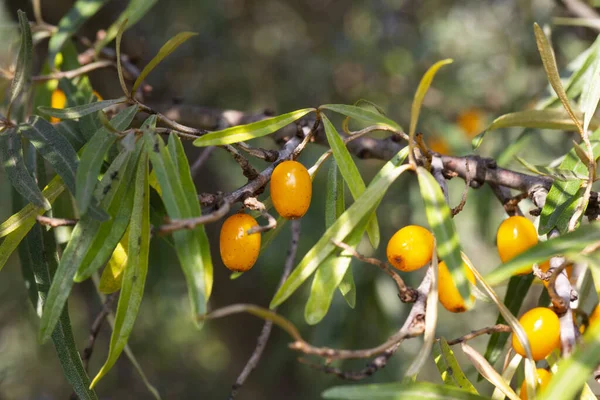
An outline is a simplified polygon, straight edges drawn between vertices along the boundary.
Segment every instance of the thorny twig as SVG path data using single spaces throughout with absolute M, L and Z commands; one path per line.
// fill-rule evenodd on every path
M 254 226 L 247 231 L 247 235 L 265 232 L 276 228 L 277 224 L 277 220 L 273 216 L 267 212 L 265 205 L 256 198 L 255 197 L 251 197 L 244 200 L 244 206 L 247 208 L 258 211 L 260 212 L 262 217 L 266 218 L 268 222 L 267 225 L 260 225 Z
M 448 341 L 448 345 L 454 345 L 470 340 L 474 338 L 482 335 L 495 333 L 502 332 L 511 332 L 512 330 L 509 325 L 500 324 L 496 324 L 496 325 L 475 330 L 467 334 L 455 339 Z
M 269 320 L 264 324 L 261 332 L 257 340 L 257 344 L 253 353 L 242 371 L 232 386 L 232 390 L 229 399 L 233 400 L 236 396 L 239 390 L 243 385 L 251 372 L 255 369 L 260 359 L 268 341 L 272 328 L 273 322 Z M 298 247 L 301 229 L 300 220 L 296 220 L 292 222 L 291 230 L 292 232 L 290 244 L 287 254 L 282 275 L 279 282 L 278 287 L 279 289 L 281 287 L 289 275 L 293 267 Z
M 468 163 L 464 163 L 466 164 L 466 169 L 465 186 L 461 197 L 461 201 L 459 203 L 456 207 L 452 208 L 451 212 L 452 216 L 456 216 L 458 214 L 463 210 L 467 200 L 468 193 L 470 186 L 470 172 Z

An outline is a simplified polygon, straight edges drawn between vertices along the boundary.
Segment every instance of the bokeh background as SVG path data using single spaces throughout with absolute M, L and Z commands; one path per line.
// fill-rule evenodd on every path
M 169 37 L 183 30 L 200 33 L 157 67 L 147 80 L 153 89 L 147 100 L 168 105 L 172 102 L 253 112 L 269 109 L 281 112 L 328 103 L 352 104 L 363 98 L 376 103 L 392 118 L 407 128 L 412 97 L 424 70 L 441 58 L 454 58 L 454 63 L 440 71 L 426 99 L 419 126 L 429 144 L 442 153 L 462 155 L 470 152 L 470 139 L 497 116 L 529 107 L 546 94 L 547 83 L 533 37 L 532 23 L 551 24 L 554 17 L 569 15 L 559 0 L 448 1 L 444 0 L 382 0 L 368 1 L 312 0 L 159 0 L 152 10 L 123 36 L 123 50 L 142 68 Z M 129 344 L 147 375 L 165 399 L 226 399 L 230 388 L 252 352 L 263 321 L 242 314 L 209 323 L 199 332 L 191 324 L 185 283 L 173 250 L 159 239 L 154 239 L 144 301 Z M 0 274 L 0 399 L 67 399 L 71 393 L 51 344 L 40 346 L 36 341 L 37 319 L 27 297 L 16 255 Z M 357 307 L 352 311 L 337 292 L 327 317 L 317 326 L 308 326 L 303 318 L 310 280 L 279 309 L 281 313 L 292 320 L 310 343 L 332 347 L 367 348 L 382 342 L 402 324 L 410 307 L 399 302 L 392 282 L 375 268 L 353 260 L 352 267 L 357 283 Z M 317 399 L 325 388 L 345 382 L 296 362 L 297 354 L 286 348 L 290 338 L 276 327 L 260 364 L 240 392 L 238 399 Z M 268 305 L 282 270 L 290 235 L 288 225 L 259 259 L 252 271 L 233 281 L 217 256 L 220 222 L 208 225 L 216 271 L 211 309 L 238 302 Z M 470 191 L 465 210 L 455 218 L 464 250 L 483 273 L 500 264 L 494 246 L 494 232 L 505 213 L 487 188 Z M 384 259 L 386 239 L 407 223 L 427 225 L 415 178 L 407 174 L 392 186 L 378 211 L 382 236 L 382 246 L 374 251 L 365 239 L 358 249 L 365 254 Z M 198 192 L 230 191 L 246 183 L 235 162 L 224 151 L 217 150 L 196 177 Z M 102 399 L 147 399 L 152 398 L 124 355 L 96 389 Z M 101 307 L 91 281 L 76 285 L 69 304 L 79 349 L 87 344 L 89 329 Z M 437 335 L 452 338 L 495 322 L 495 306 L 479 300 L 476 310 L 456 316 L 441 309 Z M 569 136 L 534 131 L 514 151 L 534 163 L 548 162 L 568 150 Z M 324 232 L 324 191 L 326 172 L 316 177 L 313 203 L 303 220 L 298 260 Z M 6 68 L 17 54 L 9 39 L 16 33 L 16 10 L 21 7 L 33 19 L 31 4 L 25 0 L 0 0 L 1 35 L 0 52 L 1 67 Z M 551 26 L 559 65 L 563 67 L 596 37 L 586 28 Z M 398 382 L 419 349 L 420 338 L 406 341 L 385 368 L 366 382 Z M 113 0 L 83 27 L 80 34 L 93 39 L 97 31 L 110 26 L 127 4 L 122 0 Z M 514 129 L 491 133 L 477 153 L 497 157 L 522 131 Z M 121 95 L 115 70 L 103 70 L 90 75 L 94 88 L 106 99 Z M 73 0 L 42 0 L 44 20 L 55 25 L 71 6 Z M 93 375 L 105 360 L 110 332 L 106 325 L 97 339 L 90 370 Z M 10 216 L 10 186 L 0 172 L 0 220 Z M 358 160 L 358 164 L 367 183 L 384 163 L 376 160 Z M 313 144 L 299 159 L 309 167 L 326 149 Z M 434 362 L 429 361 L 418 379 L 440 381 Z M 463 181 L 450 182 L 452 204 L 459 203 Z M 523 170 L 511 155 L 504 154 L 500 164 Z M 419 283 L 424 270 L 402 276 L 411 284 Z M 340 364 L 345 369 L 363 368 L 365 360 Z M 541 285 L 537 285 L 525 307 L 536 304 Z M 468 376 L 475 377 L 474 369 L 460 356 Z M 484 350 L 486 338 L 473 340 L 474 347 Z M 480 392 L 491 394 L 492 386 L 481 381 Z M 191 161 L 198 157 L 199 149 L 188 148 Z M 267 138 L 259 145 L 274 146 Z

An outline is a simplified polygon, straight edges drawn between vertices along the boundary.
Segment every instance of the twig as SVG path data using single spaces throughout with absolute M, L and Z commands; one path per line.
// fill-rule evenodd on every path
M 236 396 L 250 374 L 256 367 L 260 359 L 268 341 L 272 328 L 273 322 L 269 320 L 265 322 L 261 332 L 257 340 L 257 344 L 253 353 L 242 371 L 232 386 L 232 390 L 230 395 L 229 400 L 233 400 Z M 278 289 L 281 287 L 289 275 L 293 267 L 297 251 L 301 228 L 300 221 L 298 220 L 293 220 L 291 228 L 292 234 L 290 244 L 286 258 L 283 272 L 278 285 Z
M 251 234 L 267 232 L 268 231 L 276 228 L 277 224 L 277 220 L 270 214 L 265 210 L 261 210 L 261 215 L 268 220 L 267 225 L 261 225 L 255 226 L 251 228 L 247 231 L 247 235 L 251 235 Z
M 512 202 L 513 197 L 511 197 L 510 191 L 508 188 L 504 187 L 488 182 L 488 184 L 492 190 L 495 195 L 502 204 L 506 212 L 510 216 L 523 215 L 518 205 L 518 202 Z
M 600 15 L 591 7 L 583 2 L 579 0 L 563 0 L 564 5 L 565 5 L 569 12 L 578 17 L 586 19 L 590 23 L 586 25 L 600 32 Z
M 433 155 L 431 161 L 431 172 L 433 176 L 438 183 L 444 195 L 447 204 L 449 204 L 449 196 L 447 183 L 443 173 L 444 167 L 441 159 L 438 155 Z M 465 163 L 467 167 L 468 167 L 468 163 Z
M 458 215 L 464 208 L 464 207 L 466 203 L 471 180 L 469 166 L 467 162 L 465 162 L 466 168 L 465 185 L 464 189 L 462 193 L 461 201 L 459 203 L 456 207 L 452 208 L 451 212 L 452 216 Z
M 234 159 L 238 164 L 242 170 L 243 175 L 250 180 L 254 179 L 260 174 L 249 162 L 246 158 L 242 156 L 238 150 L 232 145 L 225 145 L 221 147 L 223 147 L 227 152 L 231 154 Z
M 511 332 L 512 330 L 509 325 L 500 324 L 496 324 L 496 325 L 472 331 L 472 332 L 461 337 L 448 341 L 448 345 L 454 345 L 470 340 L 474 338 L 482 335 L 495 333 L 502 332 Z
M 200 216 L 200 217 L 185 219 L 172 219 L 166 224 L 154 228 L 154 231 L 158 234 L 165 234 L 184 229 L 194 229 L 198 225 L 210 223 L 218 220 L 225 216 L 229 211 L 231 206 L 230 202 L 225 201 L 217 210 L 212 213 Z
M 48 217 L 43 215 L 37 215 L 36 220 L 42 225 L 49 226 L 53 228 L 64 226 L 73 226 L 77 224 L 78 220 L 59 218 Z
M 144 104 L 138 102 L 141 111 L 151 114 L 156 115 L 159 121 L 180 132 L 192 135 L 200 136 L 205 134 L 209 131 L 202 129 L 198 129 L 183 125 L 175 121 L 168 118 L 164 115 L 157 111 Z
M 244 142 L 239 142 L 235 145 L 242 150 L 254 157 L 264 160 L 268 162 L 272 162 L 276 161 L 278 156 L 278 152 L 274 150 L 271 150 L 259 148 L 255 148 L 251 146 Z
M 388 263 L 379 260 L 375 258 L 367 257 L 359 253 L 352 247 L 345 243 L 337 241 L 332 241 L 333 244 L 341 248 L 353 257 L 363 262 L 376 266 L 392 278 L 395 282 L 398 288 L 400 298 L 403 302 L 408 303 L 415 302 L 418 296 L 417 291 L 407 286 L 399 275 L 394 272 Z
M 106 60 L 100 60 L 80 67 L 72 70 L 66 71 L 61 71 L 45 75 L 33 76 L 31 81 L 38 82 L 45 82 L 50 80 L 67 79 L 72 79 L 78 76 L 84 75 L 92 71 L 104 68 L 111 67 L 116 67 L 113 61 Z
M 107 317 L 111 312 L 111 308 L 117 296 L 116 292 L 108 296 L 107 297 L 101 311 L 97 316 L 92 324 L 90 329 L 90 333 L 87 345 L 83 351 L 82 356 L 82 360 L 86 373 L 88 370 L 89 364 L 95 343 L 96 339 L 103 324 Z
M 215 146 L 207 146 L 202 152 L 190 167 L 191 173 L 192 176 L 196 176 L 201 168 L 205 164 L 212 154 L 216 148 Z

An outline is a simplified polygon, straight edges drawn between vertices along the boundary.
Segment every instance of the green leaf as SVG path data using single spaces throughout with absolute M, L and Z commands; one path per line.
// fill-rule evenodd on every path
M 363 194 L 366 188 L 365 184 L 356 165 L 353 160 L 345 144 L 335 128 L 325 114 L 321 115 L 328 142 L 340 171 L 352 195 L 355 200 Z M 379 227 L 375 208 L 370 216 L 367 231 L 371 243 L 374 248 L 379 247 L 380 237 Z
M 444 384 L 454 386 L 475 394 L 478 394 L 477 390 L 467 378 L 460 366 L 452 350 L 448 344 L 445 338 L 441 337 L 437 342 L 433 348 L 433 354 L 435 362 Z
M 36 216 L 44 213 L 45 209 L 41 207 L 38 207 L 30 203 L 21 210 L 10 217 L 0 225 L 0 238 L 8 235 L 24 225 L 29 224 L 30 228 L 36 222 Z M 56 199 L 64 190 L 64 185 L 60 177 L 56 176 L 47 186 L 42 192 L 42 193 L 49 203 L 53 203 Z
M 117 71 L 120 84 L 124 94 L 128 97 L 129 93 L 125 82 L 123 73 L 122 69 L 121 52 L 121 44 L 122 36 L 127 24 L 127 20 L 122 22 L 117 33 L 116 42 Z M 133 91 L 131 96 L 132 98 L 134 93 Z
M 78 118 L 97 112 L 114 105 L 123 103 L 127 101 L 127 97 L 123 97 L 119 98 L 94 102 L 88 104 L 80 105 L 68 108 L 60 109 L 48 107 L 38 107 L 38 110 L 43 114 L 61 119 L 73 119 Z M 137 108 L 137 106 L 131 106 L 130 109 L 133 107 Z
M 418 167 L 417 172 L 421 194 L 424 202 L 427 219 L 436 239 L 439 257 L 445 262 L 450 272 L 451 276 L 463 299 L 470 299 L 471 290 L 469 281 L 466 276 L 461 255 L 461 249 L 459 239 L 455 228 L 454 221 L 451 216 L 451 212 L 439 185 L 433 176 L 424 167 Z
M 170 134 L 168 142 L 168 149 L 172 160 L 177 166 L 178 172 L 192 216 L 201 216 L 201 209 L 197 194 L 197 190 L 194 184 L 190 169 L 190 164 L 187 158 L 180 138 L 174 134 Z M 201 268 L 200 264 L 187 266 L 191 270 L 189 275 L 194 277 L 194 279 L 200 279 L 204 273 L 206 296 L 206 300 L 210 297 L 213 281 L 213 267 L 210 249 L 210 244 L 205 229 L 204 225 L 199 225 L 191 231 L 195 234 L 196 241 L 200 246 L 200 252 L 202 260 Z M 201 299 L 190 298 L 191 304 L 194 304 Z
M 19 244 L 25 237 L 29 231 L 35 224 L 35 218 L 32 220 L 30 220 L 24 223 L 7 235 L 0 246 L 0 272 L 8 260 L 10 256 L 17 248 Z
M 524 252 L 507 262 L 497 267 L 486 277 L 486 281 L 491 285 L 496 285 L 516 274 L 517 271 L 525 265 L 529 265 L 542 262 L 555 255 L 562 255 L 568 258 L 571 254 L 576 255 L 586 248 L 589 245 L 599 242 L 600 232 L 600 223 L 593 223 L 582 226 L 575 231 L 566 233 L 560 236 L 540 243 Z
M 592 375 L 594 370 L 597 366 L 600 358 L 600 324 L 592 324 L 585 332 L 583 339 L 576 347 L 573 353 L 568 357 L 562 359 L 557 363 L 558 370 L 553 376 L 548 385 L 541 393 L 538 398 L 542 400 L 547 400 L 559 398 L 569 399 L 576 398 L 576 394 L 580 391 L 585 383 Z
M 470 392 L 454 387 L 446 385 L 442 385 L 426 382 L 397 383 L 368 384 L 337 386 L 327 390 L 321 395 L 326 399 L 349 400 L 365 400 L 369 399 L 396 400 L 413 400 L 417 399 L 440 400 L 482 400 L 486 398 Z
M 517 127 L 571 131 L 579 129 L 573 121 L 569 114 L 563 109 L 545 109 L 543 110 L 528 110 L 505 114 L 495 119 L 486 130 L 475 137 L 472 141 L 473 148 L 476 149 L 480 146 L 484 136 L 490 131 L 503 128 Z M 590 118 L 590 126 L 594 129 L 600 125 L 600 121 L 596 118 Z M 583 113 L 576 111 L 574 114 L 576 118 L 583 118 Z
M 59 22 L 57 31 L 54 32 L 49 42 L 49 62 L 51 66 L 54 66 L 54 61 L 56 56 L 61 50 L 64 43 L 90 18 L 103 6 L 109 1 L 107 0 L 77 0 L 66 14 Z
M 364 217 L 369 214 L 382 198 L 389 187 L 409 166 L 402 165 L 407 155 L 407 148 L 404 148 L 383 166 L 366 190 L 326 231 L 320 239 L 308 252 L 277 292 L 270 304 L 271 309 L 284 302 L 317 268 L 337 247 L 331 241 L 343 241 L 359 224 Z
M 411 143 L 414 138 L 418 119 L 423 100 L 438 70 L 445 65 L 452 63 L 453 59 L 446 59 L 437 62 L 427 70 L 420 82 L 414 97 L 411 109 L 411 114 L 409 132 Z
M 161 191 L 161 195 L 169 217 L 173 219 L 196 217 L 197 209 L 193 210 L 190 205 L 190 194 L 185 192 L 179 171 L 179 166 L 175 164 L 161 137 L 154 134 L 153 129 L 155 128 L 156 120 L 155 116 L 151 116 L 143 125 L 145 144 L 151 160 Z M 193 320 L 197 323 L 197 316 L 206 314 L 206 304 L 208 300 L 207 276 L 212 277 L 212 263 L 207 263 L 206 268 L 210 268 L 210 272 L 204 272 L 205 262 L 209 256 L 203 253 L 206 249 L 205 244 L 198 240 L 199 236 L 195 231 L 198 227 L 193 230 L 182 230 L 172 233 L 178 258 L 186 279 L 191 306 Z M 193 194 L 197 193 L 194 188 Z
M 327 104 L 319 106 L 319 110 L 323 109 L 327 109 L 364 122 L 375 125 L 375 124 L 384 125 L 398 131 L 402 131 L 402 127 L 392 120 L 379 113 L 374 112 L 364 108 L 355 106 L 340 104 Z
M 75 176 L 79 161 L 77 154 L 68 141 L 56 131 L 52 124 L 37 115 L 29 119 L 29 124 L 24 124 L 19 127 L 19 132 L 23 135 L 34 145 L 36 149 L 52 167 L 62 179 L 65 184 L 71 193 L 75 193 Z
M 116 136 L 105 128 L 100 128 L 94 135 L 85 147 L 81 156 L 80 164 L 76 176 L 76 202 L 80 213 L 85 214 L 93 199 L 94 190 L 98 181 L 98 176 L 104 160 L 105 155 L 116 140 Z M 123 130 L 130 124 L 137 112 L 137 106 L 133 105 L 123 111 L 113 118 L 112 124 L 116 129 Z
M 351 267 L 349 267 L 343 277 L 341 282 L 338 287 L 339 290 L 350 308 L 354 309 L 356 304 L 356 285 L 354 279 L 353 273 Z
M 158 0 L 130 0 L 128 6 L 113 24 L 108 28 L 104 37 L 96 42 L 95 49 L 96 55 L 109 43 L 115 38 L 122 23 L 127 20 L 126 30 L 138 22 L 155 4 Z
M 514 315 L 518 315 L 520 309 L 533 281 L 533 274 L 529 274 L 524 276 L 517 275 L 510 278 L 504 299 L 504 303 L 507 309 Z M 493 365 L 497 362 L 504 350 L 505 345 L 511 333 L 500 332 L 496 332 L 491 334 L 484 357 Z M 495 324 L 506 324 L 507 320 L 499 313 Z
M 252 139 L 268 135 L 280 129 L 306 115 L 316 110 L 313 108 L 306 108 L 256 122 L 250 124 L 231 127 L 226 129 L 205 134 L 194 141 L 194 145 L 199 147 L 223 145 L 235 143 Z
M 33 177 L 29 173 L 24 163 L 21 139 L 15 128 L 10 128 L 0 133 L 0 159 L 9 180 L 18 193 L 34 205 L 48 210 L 51 206 L 42 193 Z
M 21 34 L 21 41 L 13 81 L 12 79 L 10 98 L 7 114 L 7 119 L 10 119 L 10 111 L 15 101 L 22 92 L 26 90 L 31 81 L 32 68 L 33 48 L 31 32 L 25 11 L 17 10 Z
M 600 58 L 598 58 L 598 50 L 596 46 L 595 50 L 593 68 L 591 77 L 585 84 L 585 88 L 582 94 L 581 103 L 582 103 L 581 107 L 584 115 L 583 131 L 587 132 L 590 126 L 591 122 L 600 100 Z
M 534 31 L 537 45 L 547 77 L 552 87 L 580 133 L 582 132 L 581 122 L 574 113 L 561 81 L 553 51 L 543 31 L 536 22 L 534 25 Z
M 539 235 L 548 233 L 552 228 L 556 227 L 562 233 L 566 232 L 569 220 L 575 211 L 578 202 L 581 185 L 581 181 L 555 181 L 552 186 L 546 198 L 546 201 L 541 213 L 538 230 Z M 575 149 L 573 147 L 566 155 L 559 168 L 565 170 L 569 170 L 578 175 L 587 175 L 587 167 L 578 157 Z M 590 140 L 594 155 L 597 155 L 600 150 L 600 129 L 593 132 L 590 136 Z
M 539 165 L 535 165 L 531 164 L 524 159 L 516 156 L 516 160 L 518 161 L 526 168 L 530 171 L 536 174 L 550 177 L 556 180 L 566 181 L 575 180 L 579 182 L 582 180 L 587 179 L 587 175 L 578 174 L 571 170 L 559 168 L 548 167 Z
M 156 55 L 144 68 L 137 78 L 133 86 L 131 93 L 132 97 L 135 92 L 136 92 L 138 88 L 152 70 L 164 59 L 174 51 L 182 44 L 190 38 L 199 34 L 192 32 L 180 32 L 164 44 Z
M 149 189 L 148 180 L 149 172 L 147 152 L 142 152 L 137 169 L 134 185 L 134 204 L 129 227 L 128 253 L 128 260 L 124 272 L 115 319 L 115 323 L 110 343 L 109 353 L 105 363 L 92 382 L 90 386 L 92 389 L 98 382 L 112 367 L 117 360 L 126 345 L 133 328 L 143 296 L 148 267 L 148 261 L 150 246 L 150 234 Z
M 71 120 L 66 120 L 54 125 L 54 127 L 58 133 L 70 143 L 73 148 L 77 151 L 86 143 L 87 139 L 83 135 L 79 126 L 78 122 Z

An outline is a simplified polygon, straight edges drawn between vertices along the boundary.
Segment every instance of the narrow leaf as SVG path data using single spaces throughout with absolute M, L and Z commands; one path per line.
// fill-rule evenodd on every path
M 83 135 L 80 129 L 78 122 L 70 120 L 66 120 L 54 125 L 54 127 L 60 135 L 66 139 L 77 152 L 86 142 L 87 140 Z
M 75 193 L 75 176 L 79 161 L 77 154 L 68 141 L 56 131 L 52 124 L 38 116 L 34 116 L 29 120 L 29 124 L 22 125 L 19 130 L 35 147 L 40 154 L 44 157 L 62 179 L 65 184 L 71 193 Z
M 471 299 L 471 292 L 470 284 L 466 276 L 461 255 L 461 249 L 459 240 L 451 213 L 441 189 L 434 177 L 424 167 L 418 167 L 417 172 L 421 194 L 424 202 L 427 219 L 436 239 L 439 257 L 445 262 L 450 272 L 452 279 L 456 285 L 463 299 Z M 470 307 L 471 300 L 467 301 L 467 308 Z
M 118 30 L 116 40 L 116 45 L 117 67 L 117 71 L 120 84 L 124 94 L 128 96 L 129 93 L 125 82 L 123 73 L 122 69 L 121 52 L 121 43 L 122 35 L 126 27 L 127 21 L 128 20 L 124 20 Z M 133 97 L 135 90 L 133 90 L 131 96 Z
M 407 155 L 406 147 L 386 163 L 369 185 L 367 189 L 336 221 L 324 234 L 316 244 L 309 250 L 290 276 L 276 293 L 270 304 L 271 308 L 276 307 L 287 299 L 315 270 L 335 249 L 332 240 L 343 241 L 357 226 L 366 215 L 370 213 L 382 198 L 389 187 L 408 167 L 402 164 Z
M 120 242 L 114 250 L 112 255 L 102 273 L 99 284 L 98 289 L 101 293 L 106 294 L 113 293 L 121 289 L 123 276 L 123 272 L 127 264 L 128 256 L 127 257 L 128 237 L 127 231 Z
M 194 141 L 194 145 L 200 147 L 230 144 L 249 140 L 268 135 L 280 129 L 306 115 L 316 110 L 313 108 L 306 108 L 249 124 L 231 127 L 226 129 L 205 134 Z
M 340 171 L 352 195 L 355 200 L 363 194 L 366 188 L 365 184 L 356 165 L 352 159 L 352 157 L 341 137 L 326 115 L 322 114 L 321 116 L 328 142 Z M 380 235 L 375 209 L 369 218 L 369 222 L 367 230 L 371 244 L 375 248 L 379 247 Z
M 21 33 L 21 41 L 14 76 L 11 87 L 10 99 L 7 114 L 7 118 L 10 118 L 10 111 L 15 101 L 22 92 L 25 91 L 31 80 L 32 68 L 33 48 L 31 32 L 27 18 L 26 13 L 20 10 L 17 11 L 19 21 L 19 25 Z
M 526 168 L 530 171 L 539 175 L 546 176 L 550 177 L 557 180 L 567 181 L 574 180 L 580 181 L 587 178 L 587 176 L 578 174 L 574 171 L 560 168 L 555 168 L 538 165 L 534 165 L 522 158 L 516 156 L 516 160 L 518 161 Z
M 568 98 L 561 81 L 553 51 L 543 31 L 536 22 L 534 25 L 534 31 L 537 45 L 548 80 L 559 98 L 565 109 L 573 121 L 579 132 L 582 133 L 582 127 L 580 121 L 573 111 Z
M 98 382 L 112 367 L 117 360 L 126 345 L 133 328 L 143 296 L 148 266 L 148 260 L 150 245 L 150 227 L 148 170 L 148 155 L 143 151 L 138 166 L 134 186 L 134 205 L 129 227 L 128 256 L 116 313 L 114 329 L 111 338 L 108 357 L 105 363 L 92 382 L 90 388 L 94 387 Z
M 454 386 L 468 391 L 475 394 L 478 394 L 477 390 L 467 378 L 460 366 L 452 350 L 448 344 L 445 338 L 441 337 L 433 348 L 434 358 L 442 379 L 446 385 Z
M 27 169 L 24 163 L 21 139 L 15 128 L 10 128 L 0 133 L 0 159 L 9 180 L 18 193 L 34 205 L 46 209 L 50 209 L 50 204 L 43 195 L 36 182 Z
M 402 128 L 397 123 L 381 114 L 369 110 L 361 107 L 341 104 L 327 104 L 319 106 L 319 109 L 327 109 L 358 120 L 362 121 L 366 123 L 376 125 L 374 124 L 384 125 L 398 131 L 402 131 Z
M 368 399 L 403 400 L 425 399 L 432 400 L 482 400 L 486 398 L 470 392 L 454 387 L 446 385 L 441 385 L 427 382 L 403 383 L 366 384 L 341 386 L 333 387 L 325 391 L 322 395 L 324 399 L 349 400 L 364 400 Z
M 583 92 L 581 100 L 582 106 L 581 106 L 584 118 L 583 128 L 583 132 L 588 132 L 591 122 L 600 100 L 600 59 L 598 56 L 598 50 L 595 46 L 595 55 L 594 64 L 591 77 L 585 84 L 585 88 Z
M 109 1 L 107 0 L 78 0 L 73 5 L 65 16 L 62 17 L 58 25 L 58 30 L 54 32 L 49 42 L 49 62 L 51 66 L 53 66 L 56 55 L 60 52 L 63 45 L 76 31 L 103 6 Z
M 61 119 L 73 119 L 78 118 L 97 112 L 114 105 L 123 103 L 127 101 L 127 97 L 122 97 L 117 99 L 105 100 L 63 109 L 47 107 L 42 106 L 37 108 L 42 114 Z M 134 107 L 138 106 L 131 106 Z
M 147 64 L 137 78 L 133 86 L 131 93 L 132 95 L 136 92 L 138 88 L 152 70 L 164 59 L 174 51 L 182 44 L 190 38 L 199 34 L 192 32 L 180 32 L 164 44 L 158 52 L 156 56 Z

